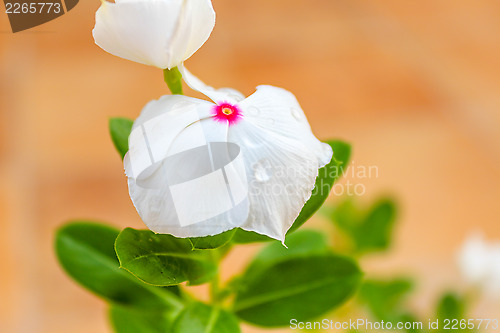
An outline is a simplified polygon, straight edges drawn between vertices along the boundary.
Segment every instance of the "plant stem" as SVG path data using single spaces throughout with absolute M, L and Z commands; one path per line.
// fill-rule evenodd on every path
M 218 304 L 219 302 L 219 292 L 220 276 L 218 271 L 214 276 L 210 283 L 210 298 L 213 304 Z M 221 254 L 218 249 L 216 249 L 211 251 L 211 255 L 214 262 L 219 266 L 220 262 L 222 258 Z
M 219 291 L 220 291 L 219 287 L 219 283 L 220 283 L 219 279 L 220 277 L 218 272 L 211 281 L 210 284 L 210 298 L 212 302 L 212 304 L 219 304 L 220 302 Z
M 175 67 L 171 69 L 164 69 L 163 72 L 164 80 L 172 93 L 173 94 L 183 95 L 182 82 L 182 75 L 179 70 L 178 67 Z
M 212 279 L 209 284 L 210 294 L 210 299 L 212 304 L 221 306 L 226 299 L 231 296 L 231 290 L 224 286 L 221 287 L 220 280 L 220 275 L 218 271 Z M 213 261 L 219 268 L 221 262 L 229 252 L 232 248 L 232 244 L 230 243 L 218 248 L 213 250 L 209 250 Z

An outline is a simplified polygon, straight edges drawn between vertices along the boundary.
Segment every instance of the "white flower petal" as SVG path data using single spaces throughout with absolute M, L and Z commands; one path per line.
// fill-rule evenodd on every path
M 192 56 L 208 39 L 215 25 L 215 12 L 212 6 L 211 0 L 187 0 L 188 11 L 190 14 L 190 21 L 191 25 L 190 29 L 191 33 L 188 42 L 184 57 L 184 60 Z
M 168 68 L 172 68 L 179 65 L 197 51 L 206 41 L 209 37 L 215 25 L 215 13 L 210 0 L 184 0 L 181 9 L 177 24 L 176 30 L 169 44 L 169 53 L 171 57 Z
M 220 88 L 216 90 L 218 91 L 226 94 L 230 100 L 232 100 L 236 102 L 239 102 L 245 99 L 245 96 L 241 93 L 235 89 L 231 88 Z
M 215 14 L 209 0 L 120 0 L 115 3 L 103 2 L 101 6 L 96 13 L 96 23 L 93 33 L 96 44 L 111 54 L 133 61 L 162 68 L 173 68 L 191 56 L 208 38 L 215 24 Z
M 481 233 L 476 232 L 466 240 L 458 254 L 458 265 L 464 279 L 471 284 L 482 288 L 485 294 L 491 297 L 496 298 L 500 297 L 500 242 L 486 242 Z
M 96 23 L 93 33 L 96 44 L 111 54 L 133 61 L 166 69 L 169 61 L 168 42 L 173 36 L 182 4 L 182 0 L 164 1 L 157 0 L 143 1 L 122 1 L 115 3 L 104 1 L 96 13 Z
M 248 219 L 242 228 L 249 231 L 253 231 L 283 241 L 286 233 L 296 219 L 305 203 L 310 198 L 318 172 L 318 165 L 317 158 L 313 152 L 297 138 L 284 136 L 278 133 L 272 133 L 250 122 L 242 121 L 229 128 L 228 141 L 236 143 L 242 148 L 249 186 L 250 211 Z
M 304 145 L 315 154 L 318 160 L 319 167 L 323 167 L 331 161 L 332 155 L 332 150 L 329 145 L 318 140 L 312 132 L 306 117 L 297 100 L 293 94 L 284 89 L 266 85 L 257 87 L 257 91 L 239 104 L 243 110 L 245 120 L 251 122 L 262 129 L 268 132 L 277 135 L 294 139 Z
M 155 232 L 171 234 L 178 237 L 197 237 L 217 234 L 241 225 L 247 220 L 248 211 L 247 184 L 245 171 L 240 152 L 237 146 L 227 144 L 227 124 L 218 123 L 211 118 L 212 103 L 181 96 L 164 96 L 160 100 L 151 102 L 145 107 L 141 115 L 135 122 L 129 141 L 130 148 L 124 160 L 128 180 L 130 196 L 139 214 L 148 227 Z
M 479 284 L 484 282 L 488 274 L 488 268 L 487 249 L 481 234 L 475 234 L 467 239 L 459 253 L 458 258 L 458 263 L 462 274 L 467 281 L 472 284 Z
M 243 114 L 243 120 L 235 125 L 230 127 L 228 141 L 237 143 L 242 149 L 250 187 L 249 195 L 250 203 L 250 211 L 248 221 L 242 226 L 246 230 L 253 231 L 283 241 L 286 233 L 296 219 L 304 205 L 310 197 L 318 174 L 318 169 L 330 161 L 332 157 L 331 146 L 320 142 L 313 134 L 303 112 L 294 96 L 286 90 L 269 86 L 260 86 L 255 93 L 238 104 Z
M 327 144 L 323 143 L 316 138 L 312 132 L 306 117 L 295 96 L 287 90 L 267 85 L 258 86 L 255 93 L 245 99 L 241 93 L 231 88 L 227 88 L 215 89 L 207 85 L 191 73 L 182 65 L 179 68 L 185 82 L 193 89 L 203 94 L 211 99 L 216 103 L 226 102 L 233 103 L 237 103 L 243 109 L 243 113 L 246 120 L 252 122 L 262 128 L 272 132 L 280 132 L 282 135 L 295 137 L 300 136 L 300 140 L 304 143 L 318 156 L 319 166 L 322 167 L 330 162 L 332 157 L 332 148 Z
M 207 85 L 195 76 L 188 71 L 183 64 L 178 67 L 186 84 L 194 90 L 199 92 L 210 98 L 210 99 L 216 103 L 227 102 L 233 104 L 239 102 L 245 98 L 241 93 L 234 89 L 230 88 L 225 88 L 215 89 L 212 87 Z
M 485 288 L 487 293 L 492 295 L 491 296 L 496 299 L 500 298 L 500 246 L 497 242 L 496 248 L 491 252 L 490 257 L 490 263 L 491 271 L 485 284 Z

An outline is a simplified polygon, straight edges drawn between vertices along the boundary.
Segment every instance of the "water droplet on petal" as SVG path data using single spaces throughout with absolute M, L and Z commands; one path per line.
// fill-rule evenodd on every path
M 292 107 L 291 109 L 291 113 L 294 118 L 298 121 L 302 121 L 303 119 L 303 115 L 301 111 L 296 108 Z
M 260 110 L 257 107 L 251 106 L 247 109 L 249 115 L 252 116 L 257 116 L 260 114 Z
M 262 182 L 260 183 L 266 182 L 270 180 L 272 176 L 272 167 L 270 163 L 267 159 L 261 159 L 253 165 L 254 176 L 257 182 Z

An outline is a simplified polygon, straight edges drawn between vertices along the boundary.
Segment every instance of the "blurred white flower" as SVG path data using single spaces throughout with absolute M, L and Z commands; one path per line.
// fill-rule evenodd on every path
M 96 13 L 96 22 L 93 32 L 95 43 L 106 51 L 119 57 L 144 64 L 166 69 L 174 68 L 187 59 L 205 43 L 211 33 L 215 24 L 215 13 L 210 0 L 117 0 L 113 3 L 102 0 L 102 4 Z
M 149 228 L 158 233 L 167 233 L 179 237 L 197 237 L 213 235 L 238 227 L 284 241 L 286 233 L 311 195 L 319 169 L 332 159 L 332 147 L 317 140 L 312 133 L 306 118 L 295 97 L 286 90 L 270 86 L 259 86 L 254 94 L 246 98 L 233 89 L 214 89 L 205 85 L 181 66 L 184 79 L 190 86 L 211 98 L 216 103 L 179 95 L 169 95 L 148 103 L 134 124 L 129 140 L 129 150 L 124 160 L 131 198 L 140 216 Z
M 468 238 L 464 243 L 458 254 L 458 262 L 459 268 L 463 276 L 468 283 L 480 288 L 486 293 L 495 297 L 500 297 L 500 242 L 498 241 L 489 243 L 485 241 L 483 235 L 479 233 L 475 233 Z

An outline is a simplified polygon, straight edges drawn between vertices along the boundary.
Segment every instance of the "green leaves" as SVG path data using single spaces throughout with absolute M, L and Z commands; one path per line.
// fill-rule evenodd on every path
M 55 248 L 59 261 L 68 274 L 85 287 L 110 302 L 110 319 L 116 333 L 204 332 L 240 333 L 237 319 L 231 314 L 224 310 L 195 302 L 190 304 L 185 308 L 184 301 L 179 296 L 178 287 L 156 287 L 142 282 L 136 277 L 120 267 L 114 250 L 115 238 L 118 254 L 126 259 L 122 263 L 146 281 L 151 278 L 151 283 L 178 280 L 188 280 L 192 284 L 212 277 L 216 267 L 204 254 L 211 251 L 193 251 L 189 239 L 180 239 L 167 235 L 156 235 L 149 231 L 126 228 L 119 234 L 116 229 L 96 223 L 74 222 L 61 227 L 56 234 Z M 157 273 L 161 281 L 154 280 Z M 157 270 L 163 270 L 163 274 Z
M 348 258 L 332 254 L 304 256 L 278 262 L 263 271 L 251 280 L 246 281 L 248 287 L 237 295 L 235 306 L 236 314 L 242 319 L 254 324 L 265 326 L 284 326 L 289 324 L 290 318 L 295 318 L 300 321 L 311 319 L 320 315 L 344 303 L 353 293 L 359 282 L 361 275 L 356 264 Z
M 272 244 L 261 252 L 249 266 L 243 275 L 234 305 L 235 313 L 242 319 L 251 323 L 264 326 L 287 326 L 291 318 L 303 321 L 316 317 L 344 303 L 354 292 L 359 284 L 362 275 L 356 263 L 349 258 L 334 254 L 328 251 L 326 242 L 321 234 L 310 231 L 290 235 L 288 240 L 289 244 L 288 252 L 281 244 Z
M 219 248 L 229 243 L 233 237 L 237 229 L 232 229 L 217 235 L 213 236 L 190 238 L 193 249 L 214 249 Z
M 183 311 L 175 323 L 172 332 L 175 333 L 237 333 L 241 332 L 239 326 L 237 318 L 230 313 L 217 307 L 210 306 L 199 302 L 194 302 L 184 311 Z
M 473 319 L 467 319 L 466 313 L 467 299 L 463 296 L 453 292 L 447 292 L 441 296 L 437 305 L 436 313 L 439 324 L 438 328 L 440 332 L 449 332 L 451 328 L 456 330 L 458 327 L 460 332 L 473 332 L 477 330 L 475 328 L 479 329 L 481 324 Z M 482 328 L 486 328 L 484 323 Z
M 369 280 L 365 281 L 360 289 L 359 296 L 360 300 L 367 305 L 376 318 L 380 320 L 391 321 L 396 319 L 401 316 L 401 310 L 408 294 L 413 288 L 413 284 L 411 280 L 401 278 L 390 280 Z
M 122 159 L 123 159 L 129 148 L 128 145 L 128 138 L 132 129 L 133 124 L 133 120 L 126 118 L 111 118 L 109 121 L 109 129 L 112 140 L 114 145 L 116 149 L 119 153 Z
M 437 317 L 442 320 L 447 319 L 463 319 L 465 311 L 465 303 L 463 299 L 458 295 L 454 293 L 445 293 L 441 298 L 438 303 L 437 310 Z
M 352 239 L 355 251 L 360 252 L 379 251 L 387 249 L 390 244 L 396 213 L 395 203 L 390 199 L 385 198 L 374 203 L 372 207 L 366 211 L 360 209 L 350 200 L 345 201 L 335 208 L 332 215 L 334 223 L 348 235 Z
M 163 70 L 164 80 L 168 86 L 172 94 L 177 94 L 181 95 L 183 94 L 182 85 L 182 75 L 177 67 L 170 69 L 165 69 Z
M 170 318 L 167 313 L 154 313 L 139 311 L 136 309 L 132 309 L 114 305 L 112 305 L 109 312 L 110 320 L 115 332 L 118 333 L 162 333 L 169 332 L 172 326 L 173 318 Z
M 405 278 L 396 278 L 389 280 L 376 280 L 374 279 L 365 281 L 360 289 L 359 295 L 359 299 L 361 303 L 366 305 L 376 320 L 380 321 L 391 322 L 395 328 L 398 323 L 409 323 L 403 326 L 407 332 L 417 332 L 422 329 L 413 323 L 420 322 L 416 316 L 407 309 L 406 302 L 408 297 L 413 288 L 413 282 Z
M 254 258 L 246 270 L 245 275 L 246 279 L 250 275 L 257 273 L 261 270 L 266 268 L 282 260 L 300 256 L 304 256 L 316 254 L 323 254 L 329 252 L 329 245 L 325 236 L 325 235 L 317 231 L 309 230 L 302 230 L 287 237 L 287 244 L 288 248 L 284 247 L 281 243 L 277 242 L 269 245 L 260 251 Z
M 56 232 L 55 248 L 58 259 L 61 265 L 70 276 L 83 286 L 99 296 L 109 301 L 126 306 L 135 307 L 154 312 L 165 311 L 179 312 L 183 305 L 177 296 L 168 289 L 164 288 L 158 288 L 144 284 L 126 271 L 119 268 L 119 264 L 114 251 L 114 242 L 119 233 L 116 229 L 100 224 L 84 222 L 73 222 L 62 227 Z
M 148 230 L 137 230 L 130 228 L 125 228 L 116 239 L 115 248 L 122 268 L 126 269 L 142 281 L 154 285 L 163 286 L 174 285 L 187 281 L 192 285 L 200 284 L 208 281 L 213 277 L 217 270 L 216 264 L 201 252 L 193 251 L 191 243 L 188 239 L 176 238 L 170 235 L 162 234 L 155 234 Z
M 299 215 L 287 233 L 287 235 L 298 229 L 301 226 L 321 207 L 329 195 L 334 183 L 341 177 L 349 161 L 351 150 L 350 145 L 342 141 L 336 140 L 325 142 L 331 146 L 334 153 L 331 161 L 324 167 L 319 169 L 318 174 L 313 191 L 311 196 L 302 209 Z M 269 237 L 252 232 L 245 231 L 238 228 L 233 239 L 234 243 L 246 243 L 266 241 L 272 240 Z
M 267 236 L 250 231 L 247 231 L 240 228 L 237 228 L 233 238 L 232 240 L 234 243 L 241 244 L 246 244 L 256 242 L 274 241 L 273 239 Z
M 215 236 L 182 239 L 145 230 L 124 229 L 121 233 L 111 228 L 95 225 L 72 226 L 67 230 L 61 229 L 57 238 L 58 255 L 64 268 L 80 283 L 111 302 L 110 318 L 117 333 L 143 332 L 147 333 L 174 332 L 220 332 L 225 333 L 240 332 L 237 317 L 218 306 L 230 300 L 229 296 L 235 292 L 233 311 L 239 318 L 251 323 L 264 326 L 288 326 L 291 318 L 303 321 L 312 319 L 341 305 L 352 296 L 360 283 L 362 274 L 356 262 L 348 257 L 332 253 L 324 234 L 310 230 L 292 233 L 307 221 L 326 200 L 335 181 L 341 176 L 350 156 L 350 145 L 340 141 L 329 142 L 334 152 L 334 157 L 328 165 L 320 169 L 312 195 L 301 211 L 286 238 L 288 249 L 278 242 L 271 243 L 256 256 L 244 273 L 229 286 L 220 290 L 214 281 L 213 306 L 191 301 L 188 305 L 177 295 L 176 290 L 158 286 L 175 286 L 182 282 L 194 285 L 216 280 L 217 262 L 230 247 L 230 243 L 245 243 L 271 239 L 267 237 L 237 228 Z M 110 119 L 110 130 L 113 141 L 122 158 L 128 150 L 128 139 L 133 122 L 124 118 Z M 180 81 L 176 83 L 176 72 L 166 71 L 165 77 L 173 93 L 179 92 Z

